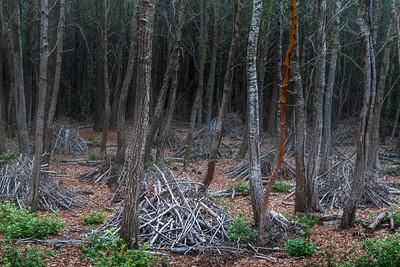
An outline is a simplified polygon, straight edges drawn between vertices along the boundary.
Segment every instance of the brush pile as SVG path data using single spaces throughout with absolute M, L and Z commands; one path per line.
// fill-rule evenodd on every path
M 209 154 L 211 150 L 212 142 L 212 133 L 208 127 L 205 127 L 196 131 L 193 135 L 192 158 L 208 158 Z M 187 146 L 185 142 L 181 146 L 176 149 L 172 156 L 174 158 L 181 158 L 184 156 Z M 219 151 L 219 157 L 224 158 L 227 153 L 228 145 L 222 141 Z
M 52 154 L 56 153 L 57 154 L 86 154 L 88 151 L 88 147 L 86 142 L 79 134 L 79 130 L 66 120 L 59 120 L 54 123 L 53 127 L 52 148 Z
M 260 157 L 261 159 L 261 166 L 262 176 L 266 178 L 270 175 L 274 166 L 274 162 L 275 152 L 274 150 L 261 153 Z M 247 180 L 249 173 L 249 161 L 245 159 L 241 164 L 230 169 L 224 173 L 234 178 L 239 179 L 243 179 Z M 295 169 L 291 165 L 284 161 L 281 168 L 280 175 L 281 179 L 295 179 Z
M 12 164 L 9 164 L 0 169 L 0 201 L 13 201 L 19 204 L 20 206 L 28 204 L 30 196 L 32 180 L 32 160 L 22 155 Z M 87 206 L 90 203 L 87 198 L 72 190 L 66 188 L 51 176 L 56 173 L 45 170 L 47 166 L 42 166 L 41 173 L 46 175 L 41 175 L 39 190 L 39 205 L 40 209 L 52 211 L 54 212 L 60 209 L 66 209 L 71 210 L 75 207 Z
M 226 115 L 224 123 L 224 132 L 223 132 L 225 136 L 238 137 L 243 136 L 244 130 L 245 130 L 245 126 L 242 119 L 241 118 L 237 113 L 230 113 Z M 218 116 L 210 122 L 209 126 L 210 132 L 214 132 L 216 128 L 218 120 Z
M 192 181 L 184 179 L 177 179 L 170 170 L 165 169 L 162 171 L 156 166 L 158 174 L 151 177 L 152 181 L 146 181 L 145 184 L 151 184 L 142 196 L 140 202 L 140 236 L 141 240 L 148 243 L 154 248 L 167 248 L 174 252 L 180 253 L 199 252 L 208 246 L 214 246 L 219 245 L 227 239 L 227 226 L 231 219 L 227 213 L 217 206 L 199 190 L 202 185 Z M 101 232 L 114 227 L 118 229 L 120 225 L 122 216 L 122 207 L 120 207 L 109 221 L 97 231 Z
M 335 165 L 326 173 L 317 178 L 321 197 L 320 204 L 325 207 L 330 209 L 337 208 L 343 208 L 351 192 L 351 185 L 355 170 L 355 159 L 353 157 L 341 161 Z M 361 205 L 372 205 L 381 208 L 387 205 L 391 205 L 395 204 L 395 199 L 393 198 L 393 194 L 400 194 L 399 190 L 390 187 L 383 183 L 378 174 L 371 174 L 367 177 L 367 181 L 364 190 Z

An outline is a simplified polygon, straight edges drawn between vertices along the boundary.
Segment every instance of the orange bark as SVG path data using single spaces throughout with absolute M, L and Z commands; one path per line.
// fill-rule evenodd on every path
M 270 194 L 271 192 L 272 186 L 278 175 L 282 164 L 284 159 L 285 150 L 286 134 L 286 114 L 287 94 L 287 90 L 289 82 L 290 75 L 290 68 L 291 56 L 295 50 L 296 44 L 297 20 L 297 0 L 291 0 L 291 18 L 290 41 L 289 46 L 286 52 L 283 65 L 283 72 L 282 89 L 280 99 L 280 140 L 279 149 L 277 157 L 274 168 L 270 177 L 269 177 L 267 186 L 264 194 L 264 198 L 262 212 L 263 216 L 260 216 L 258 235 L 259 241 L 262 242 L 262 238 L 264 233 L 265 219 L 265 214 L 268 208 Z

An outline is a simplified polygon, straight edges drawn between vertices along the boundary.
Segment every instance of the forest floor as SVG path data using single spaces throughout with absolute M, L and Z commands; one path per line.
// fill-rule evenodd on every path
M 388 230 L 383 229 L 368 233 L 361 225 L 349 230 L 340 230 L 336 225 L 330 226 L 317 224 L 313 229 L 310 238 L 317 247 L 317 253 L 307 257 L 295 258 L 283 251 L 270 253 L 271 258 L 265 259 L 258 259 L 252 256 L 241 256 L 236 254 L 234 250 L 230 254 L 220 255 L 216 254 L 210 255 L 188 255 L 166 254 L 169 266 L 242 266 L 298 266 L 302 265 L 309 266 L 313 263 L 318 263 L 322 266 L 328 265 L 329 261 L 339 259 L 339 257 L 357 255 L 363 240 L 369 237 L 383 238 L 393 233 Z M 63 176 L 57 179 L 67 187 L 73 189 L 84 189 L 92 193 L 87 196 L 97 204 L 96 208 L 84 207 L 76 209 L 72 212 L 64 210 L 59 215 L 66 223 L 65 229 L 60 235 L 52 238 L 58 240 L 71 240 L 80 238 L 81 233 L 91 229 L 82 223 L 82 217 L 96 210 L 106 212 L 109 218 L 118 205 L 110 203 L 109 198 L 111 193 L 107 185 L 95 185 L 79 181 L 80 176 L 96 167 L 83 164 L 62 163 L 63 160 L 86 160 L 88 155 L 80 156 L 58 156 L 56 161 L 52 162 L 52 169 Z M 55 256 L 47 260 L 47 266 L 92 266 L 90 262 L 86 261 L 78 245 L 58 245 Z M 234 217 L 241 215 L 252 219 L 250 196 L 220 197 L 216 201 Z M 232 182 L 232 178 L 223 173 L 230 168 L 239 164 L 239 159 L 227 159 L 219 162 L 217 166 L 215 178 L 210 188 L 211 191 L 222 189 Z M 178 176 L 200 181 L 206 170 L 207 160 L 196 160 L 193 165 L 196 171 L 188 172 L 183 171 L 181 165 L 173 163 L 170 167 Z M 271 197 L 271 204 L 272 210 L 279 212 L 289 218 L 294 216 L 294 202 L 284 204 L 283 200 L 289 193 L 273 193 Z M 374 208 L 362 208 L 357 214 L 358 218 L 372 220 L 387 207 L 382 209 Z M 86 129 L 81 132 L 82 137 L 88 140 L 97 140 L 102 135 Z M 109 132 L 109 141 L 110 155 L 115 151 L 116 136 L 114 132 Z M 400 177 L 383 177 L 388 183 L 400 185 Z M 294 180 L 288 182 L 294 184 Z

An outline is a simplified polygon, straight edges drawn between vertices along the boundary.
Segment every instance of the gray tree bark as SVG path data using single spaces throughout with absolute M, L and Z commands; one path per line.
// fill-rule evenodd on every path
M 165 116 L 162 124 L 160 124 L 159 135 L 159 142 L 156 157 L 156 161 L 159 162 L 164 158 L 164 153 L 165 139 L 171 123 L 174 112 L 175 105 L 178 85 L 178 81 L 180 65 L 181 54 L 182 32 L 183 27 L 187 8 L 188 4 L 188 0 L 181 0 L 180 3 L 177 26 L 176 27 L 175 39 L 171 55 L 173 62 L 171 73 L 171 86 L 167 108 Z
M 198 86 L 197 86 L 195 99 L 191 110 L 190 125 L 190 129 L 186 139 L 186 148 L 184 158 L 184 168 L 188 169 L 191 163 L 191 159 L 193 140 L 193 134 L 195 130 L 196 122 L 196 114 L 199 120 L 203 117 L 198 114 L 202 113 L 201 100 L 203 94 L 204 88 L 204 81 L 205 65 L 207 53 L 208 29 L 208 17 L 207 13 L 208 1 L 202 0 L 201 3 L 202 7 L 200 27 L 199 50 L 199 69 Z M 198 121 L 199 124 L 202 124 L 202 121 Z
M 128 172 L 126 188 L 124 199 L 124 208 L 122 216 L 121 230 L 120 234 L 130 248 L 137 246 L 137 240 L 139 232 L 139 203 L 140 183 L 143 173 L 145 144 L 148 129 L 149 115 L 150 92 L 151 88 L 152 58 L 153 29 L 155 8 L 155 4 L 154 0 L 138 0 L 137 4 L 138 10 L 138 19 L 137 23 L 138 27 L 138 62 L 137 85 L 135 108 L 135 127 L 130 141 L 128 147 L 127 155 L 128 167 Z
M 323 102 L 325 91 L 325 69 L 327 49 L 326 38 L 326 0 L 319 0 L 318 5 L 319 11 L 317 40 L 318 50 L 318 56 L 315 74 L 314 97 L 312 117 L 313 121 L 311 135 L 311 146 L 307 164 L 307 175 L 312 185 L 312 201 L 309 205 L 307 212 L 320 211 L 318 185 L 316 179 L 320 173 L 321 157 L 322 132 L 323 126 Z
M 103 0 L 103 23 L 101 33 L 102 44 L 103 68 L 103 72 L 104 94 L 104 113 L 102 134 L 101 151 L 105 157 L 107 154 L 107 140 L 108 132 L 110 121 L 110 93 L 108 73 L 108 17 L 108 13 L 107 0 Z
M 32 191 L 31 208 L 34 212 L 38 210 L 39 202 L 40 170 L 42 160 L 43 148 L 44 135 L 45 115 L 46 95 L 48 84 L 48 59 L 49 55 L 48 38 L 48 0 L 41 0 L 40 39 L 40 56 L 39 79 L 39 85 L 36 120 L 35 133 L 35 141 L 34 158 L 32 170 Z
M 117 118 L 117 149 L 116 162 L 122 165 L 125 159 L 126 141 L 125 135 L 126 127 L 126 118 L 127 100 L 130 86 L 133 78 L 136 55 L 135 39 L 134 36 L 136 29 L 136 18 L 138 15 L 135 9 L 135 15 L 132 19 L 131 26 L 131 36 L 128 63 L 126 72 L 124 77 L 120 94 L 119 98 Z
M 253 10 L 247 49 L 247 70 L 248 90 L 247 94 L 248 102 L 248 129 L 249 133 L 248 138 L 250 159 L 249 170 L 250 192 L 253 211 L 253 217 L 256 224 L 258 223 L 261 215 L 263 200 L 263 192 L 261 168 L 259 145 L 260 141 L 259 124 L 259 97 L 257 75 L 257 66 L 256 62 L 257 58 L 257 47 L 260 24 L 262 7 L 262 0 L 253 0 Z
M 232 39 L 230 48 L 228 56 L 228 61 L 224 81 L 224 86 L 223 95 L 218 117 L 217 123 L 212 136 L 212 144 L 210 153 L 208 161 L 208 166 L 206 175 L 203 181 L 204 187 L 204 191 L 207 190 L 212 181 L 213 180 L 216 166 L 220 144 L 222 139 L 224 124 L 229 102 L 230 101 L 233 89 L 233 79 L 235 63 L 235 57 L 237 50 L 239 36 L 239 32 L 241 23 L 242 13 L 243 6 L 240 0 L 238 0 L 238 6 L 237 8 L 234 26 L 234 30 L 232 34 Z
M 331 141 L 332 121 L 332 101 L 336 78 L 336 74 L 338 54 L 340 47 L 340 43 L 339 39 L 340 35 L 340 20 L 342 5 L 342 0 L 336 0 L 336 7 L 334 15 L 334 21 L 332 31 L 330 38 L 330 54 L 328 76 L 327 86 L 326 91 L 324 95 L 323 102 L 323 130 L 322 134 L 321 157 L 321 166 L 320 173 L 325 173 L 328 169 L 328 159 L 330 152 Z
M 366 0 L 361 0 L 360 3 L 358 19 L 357 21 L 359 26 L 363 44 L 364 46 L 364 85 L 364 96 L 363 105 L 360 116 L 360 122 L 357 140 L 356 155 L 356 164 L 355 174 L 351 186 L 351 192 L 344 208 L 340 226 L 342 228 L 349 228 L 354 226 L 357 208 L 363 192 L 366 179 L 372 168 L 368 165 L 371 155 L 371 151 L 370 147 L 372 139 L 373 121 L 373 112 L 375 104 L 376 92 L 376 87 L 374 81 L 373 74 L 374 70 L 373 59 L 375 55 L 373 43 L 371 36 L 370 30 L 366 21 L 367 17 L 366 12 Z
M 207 104 L 206 124 L 209 125 L 212 119 L 213 113 L 213 106 L 215 90 L 215 80 L 216 72 L 217 58 L 219 46 L 220 33 L 219 28 L 220 21 L 219 12 L 220 4 L 219 6 L 219 1 L 215 1 L 213 4 L 214 15 L 213 36 L 213 42 L 211 58 L 210 67 L 210 71 L 207 84 L 206 96 Z
M 16 118 L 17 124 L 18 138 L 18 142 L 20 153 L 26 154 L 30 154 L 28 135 L 26 107 L 25 97 L 24 74 L 23 70 L 22 47 L 21 29 L 20 14 L 19 1 L 15 0 L 9 0 L 8 3 L 9 10 L 11 11 L 10 17 L 11 28 L 9 32 L 10 43 L 12 51 L 13 69 L 13 84 L 14 86 L 13 91 L 15 102 Z

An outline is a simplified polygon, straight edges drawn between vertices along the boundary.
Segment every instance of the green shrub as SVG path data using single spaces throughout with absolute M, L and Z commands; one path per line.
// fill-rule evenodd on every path
M 297 238 L 293 239 L 289 239 L 285 244 L 285 248 L 286 252 L 296 257 L 307 256 L 312 254 L 316 251 L 315 246 L 311 241 Z
M 229 241 L 234 242 L 247 243 L 251 243 L 255 242 L 257 237 L 257 233 L 249 224 L 245 222 L 244 217 L 240 216 L 237 218 L 229 225 L 227 234 L 228 236 Z
M 361 255 L 350 261 L 344 266 L 365 267 L 395 267 L 400 266 L 400 234 L 398 233 L 391 236 L 384 240 L 378 239 L 367 239 L 363 244 L 363 248 L 364 252 Z
M 64 223 L 53 216 L 47 216 L 40 218 L 35 214 L 30 212 L 26 209 L 17 207 L 14 203 L 2 203 L 0 206 L 0 233 L 4 234 L 6 238 L 14 239 L 17 238 L 23 238 L 34 237 L 40 239 L 45 238 L 49 236 L 58 234 L 64 227 Z
M 312 230 L 315 225 L 319 220 L 320 219 L 319 216 L 312 214 L 307 214 L 309 215 L 296 216 L 295 221 L 299 224 L 301 228 L 304 232 L 304 235 L 307 237 L 311 234 Z
M 400 167 L 387 167 L 383 169 L 383 173 L 384 175 L 395 176 L 400 176 Z
M 153 266 L 155 259 L 148 251 L 148 246 L 144 246 L 137 250 L 132 249 L 128 249 L 126 244 L 121 237 L 118 236 L 114 230 L 108 232 L 105 237 L 94 235 L 90 238 L 90 242 L 81 246 L 83 252 L 86 258 L 91 261 L 94 267 L 144 267 Z
M 13 242 L 6 240 L 0 248 L 0 266 L 9 267 L 46 267 L 45 259 L 52 254 L 49 252 L 44 252 L 40 251 L 35 248 L 30 246 L 26 246 L 23 250 L 18 249 L 17 245 Z
M 83 215 L 82 221 L 84 225 L 89 225 L 102 224 L 104 221 L 106 217 L 106 214 L 103 212 L 95 212 L 88 214 L 84 216 Z
M 248 194 L 249 194 L 250 188 L 249 183 L 245 181 L 239 180 L 233 182 L 228 185 L 228 191 L 232 192 L 235 191 L 235 193 Z
M 92 149 L 90 150 L 89 151 L 89 160 L 94 161 L 100 160 L 101 157 L 98 149 Z
M 287 182 L 283 181 L 277 181 L 273 183 L 272 187 L 272 191 L 277 192 L 286 192 L 292 188 L 292 185 Z
M 15 152 L 9 151 L 4 152 L 0 153 L 0 167 L 4 166 L 4 165 L 8 164 L 14 159 L 18 156 L 17 155 Z

